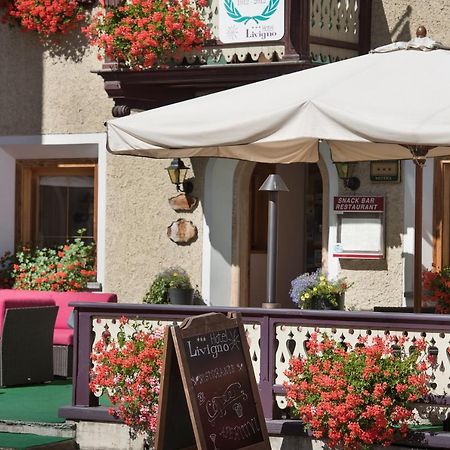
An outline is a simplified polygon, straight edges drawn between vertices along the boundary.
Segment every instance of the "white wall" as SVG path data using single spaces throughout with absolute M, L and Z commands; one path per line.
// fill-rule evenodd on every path
M 402 169 L 404 180 L 404 223 L 405 225 L 403 243 L 404 267 L 404 293 L 412 293 L 413 289 L 414 259 L 414 242 L 415 188 L 415 166 L 413 161 L 402 161 Z M 423 218 L 422 223 L 422 265 L 426 268 L 431 268 L 433 260 L 433 187 L 434 179 L 433 160 L 431 159 L 426 162 L 423 174 L 423 209 L 422 214 Z
M 336 169 L 332 160 L 329 145 L 325 142 L 319 142 L 319 150 L 321 157 L 325 164 L 328 175 L 329 188 L 328 221 L 329 219 L 328 244 L 328 254 L 326 271 L 330 279 L 336 278 L 340 269 L 339 258 L 333 257 L 334 248 L 337 242 L 337 217 L 334 211 L 333 197 L 338 195 L 338 178 Z M 328 232 L 324 228 L 323 233 Z
M 0 147 L 0 257 L 7 251 L 14 251 L 15 216 L 15 159 Z
M 238 164 L 237 160 L 219 159 L 210 158 L 206 169 L 203 200 L 204 215 L 203 220 L 203 250 L 202 273 L 202 296 L 207 303 L 213 305 L 230 305 L 231 299 L 231 269 L 232 247 L 232 224 L 233 190 L 234 172 Z

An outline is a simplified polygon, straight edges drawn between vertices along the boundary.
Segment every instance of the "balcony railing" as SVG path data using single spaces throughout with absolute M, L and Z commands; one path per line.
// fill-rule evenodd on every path
M 193 54 L 181 56 L 176 62 L 175 67 L 168 69 L 141 71 L 122 70 L 115 62 L 106 63 L 98 73 L 104 80 L 104 86 L 107 93 L 116 102 L 112 114 L 119 116 L 130 114 L 131 109 L 149 109 L 229 88 L 308 68 L 317 63 L 326 63 L 367 53 L 370 48 L 371 18 L 371 0 L 284 0 L 284 31 L 281 38 L 275 41 L 265 40 L 246 42 L 222 43 L 219 38 L 219 0 L 212 0 L 206 15 L 210 23 L 213 39 L 201 50 Z M 120 0 L 104 0 L 111 6 L 117 5 Z
M 448 393 L 450 360 L 448 350 L 450 339 L 450 317 L 442 315 L 398 313 L 327 311 L 312 311 L 289 309 L 239 308 L 221 307 L 126 304 L 109 304 L 75 303 L 75 322 L 73 404 L 60 409 L 60 415 L 68 419 L 111 422 L 117 420 L 110 416 L 107 408 L 99 405 L 99 400 L 89 389 L 90 354 L 94 343 L 106 335 L 113 340 L 118 331 L 120 317 L 125 316 L 132 320 L 152 322 L 153 327 L 179 322 L 186 317 L 214 311 L 225 313 L 232 311 L 240 312 L 248 338 L 250 354 L 259 388 L 262 405 L 270 433 L 284 434 L 288 426 L 288 434 L 303 434 L 303 428 L 299 421 L 291 422 L 283 389 L 284 373 L 292 356 L 305 355 L 305 343 L 313 331 L 319 329 L 338 339 L 355 344 L 358 336 L 383 334 L 406 335 L 413 343 L 415 338 L 424 337 L 428 343 L 428 351 L 434 360 L 431 370 L 431 395 L 426 405 L 418 405 L 418 414 L 421 418 L 444 422 L 444 430 L 447 425 L 447 407 L 450 403 Z M 421 444 L 431 448 L 449 437 L 446 433 L 427 435 Z

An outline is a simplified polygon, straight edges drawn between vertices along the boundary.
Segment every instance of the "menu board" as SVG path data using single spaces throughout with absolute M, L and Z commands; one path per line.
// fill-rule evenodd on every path
M 172 357 L 172 362 L 165 360 L 160 401 L 160 407 L 165 408 L 167 412 L 160 411 L 160 420 L 157 439 L 157 450 L 167 449 L 188 448 L 185 441 L 182 447 L 176 447 L 169 439 L 165 424 L 171 405 L 165 399 L 171 390 L 170 381 L 171 375 L 167 371 L 166 362 L 170 364 L 170 372 L 176 372 L 173 362 L 176 358 L 183 386 L 196 446 L 199 450 L 232 450 L 245 449 L 249 450 L 270 449 L 269 441 L 253 370 L 251 364 L 245 333 L 239 317 L 228 317 L 218 313 L 211 313 L 187 319 L 179 327 L 175 326 L 171 327 L 171 336 L 165 344 L 173 345 L 177 358 Z

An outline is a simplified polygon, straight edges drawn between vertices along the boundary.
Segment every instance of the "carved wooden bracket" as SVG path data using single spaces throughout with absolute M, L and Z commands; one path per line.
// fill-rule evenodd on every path
M 169 199 L 169 203 L 172 209 L 176 211 L 193 211 L 197 205 L 198 201 L 197 197 L 190 195 L 186 195 L 185 193 L 181 193 L 176 196 Z
M 197 239 L 198 235 L 198 231 L 196 226 L 190 221 L 183 219 L 179 219 L 172 223 L 167 229 L 167 235 L 171 240 L 179 245 L 188 245 Z

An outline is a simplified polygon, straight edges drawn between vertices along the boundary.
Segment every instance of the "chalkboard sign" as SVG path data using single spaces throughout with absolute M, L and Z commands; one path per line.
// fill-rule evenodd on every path
M 236 315 L 227 316 L 217 313 L 210 313 L 186 319 L 180 326 L 171 326 L 166 330 L 164 365 L 162 376 L 156 444 L 156 450 L 179 450 L 183 449 L 214 450 L 269 450 L 270 446 L 266 427 L 249 353 L 245 334 L 240 317 Z

